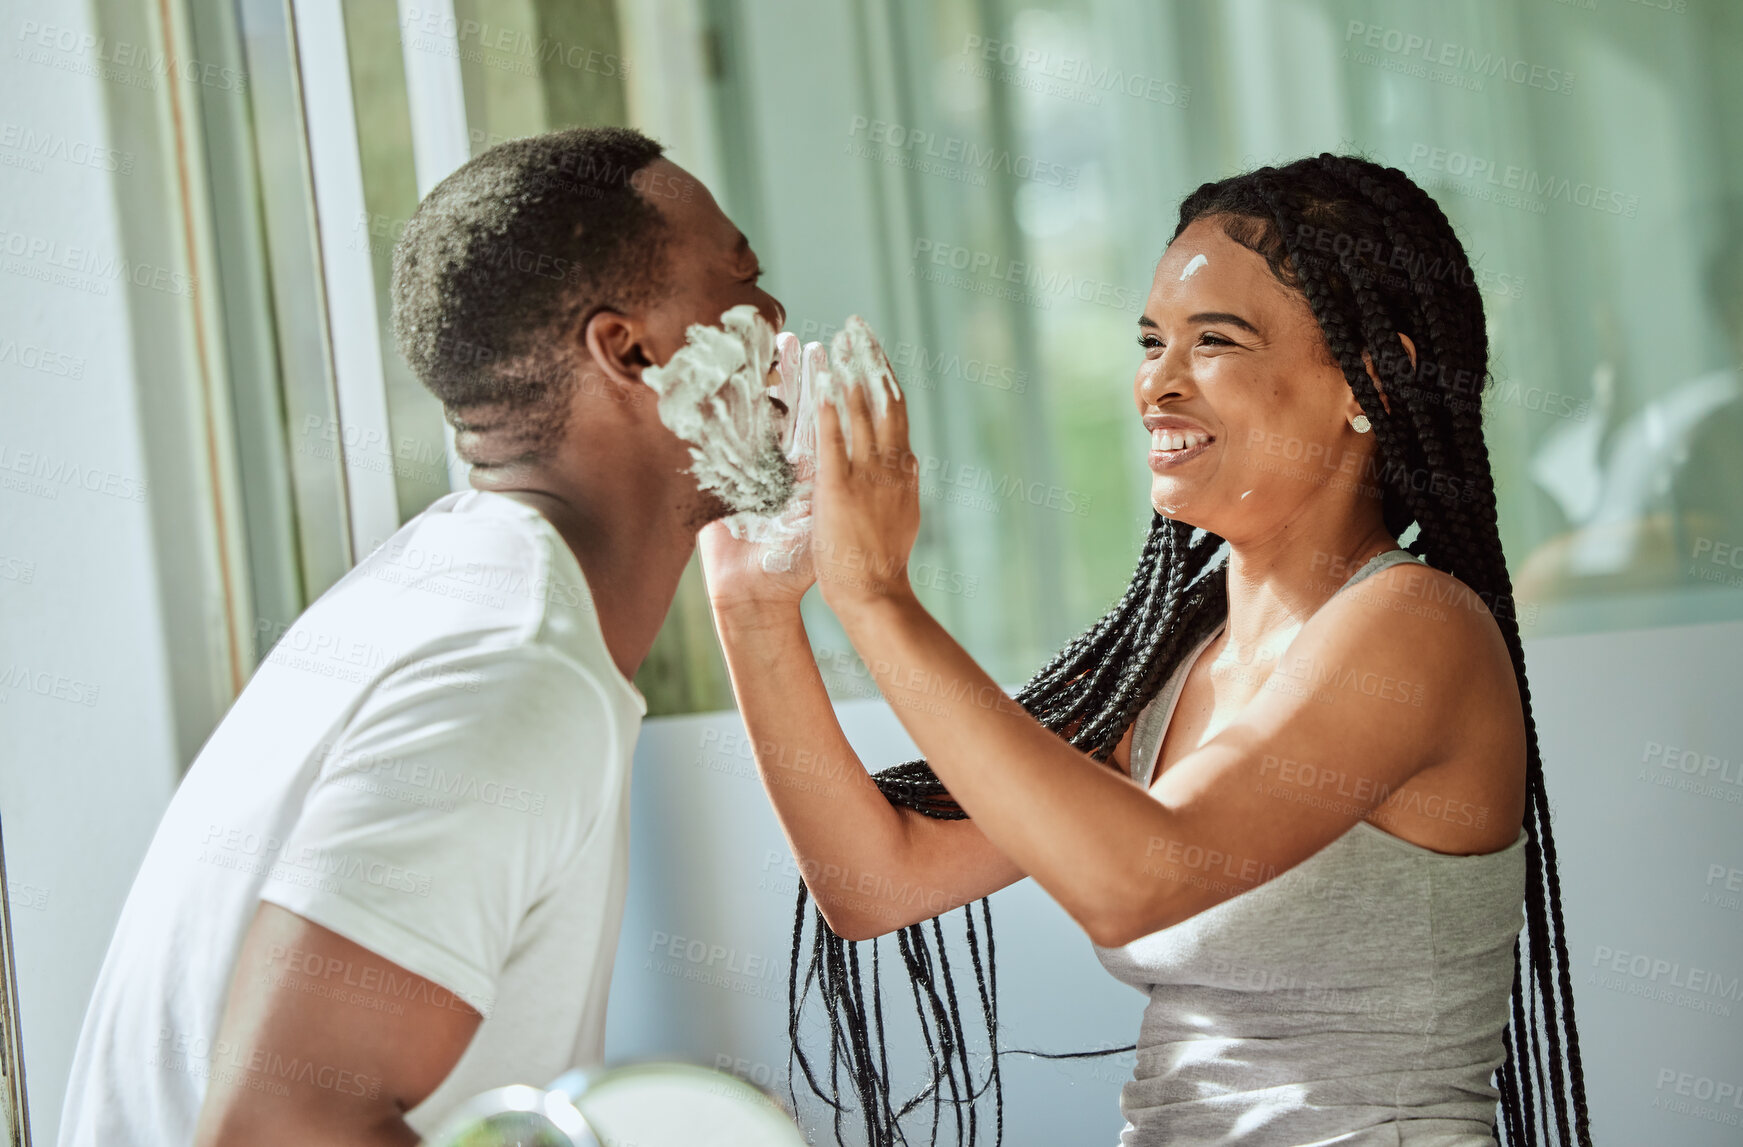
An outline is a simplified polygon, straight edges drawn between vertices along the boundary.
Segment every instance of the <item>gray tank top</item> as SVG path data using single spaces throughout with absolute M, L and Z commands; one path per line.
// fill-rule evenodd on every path
M 1236 1142 L 1253 1147 L 1430 1147 L 1492 1147 L 1497 1092 L 1489 1080 L 1503 1059 L 1502 1033 L 1509 1017 L 1514 945 L 1523 923 L 1525 833 L 1499 852 L 1466 857 L 1434 853 L 1362 821 L 1296 867 L 1174 926 L 1118 948 L 1094 948 L 1107 971 L 1149 997 L 1138 1036 L 1134 1077 L 1121 1091 L 1122 1147 L 1196 1147 Z M 1181 663 L 1137 719 L 1131 753 L 1133 778 L 1147 785 L 1184 678 L 1215 632 Z M 1413 555 L 1394 549 L 1363 566 L 1342 588 Z

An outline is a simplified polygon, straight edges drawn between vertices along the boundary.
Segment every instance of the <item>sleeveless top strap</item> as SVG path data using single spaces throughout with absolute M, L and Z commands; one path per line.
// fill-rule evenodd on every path
M 1208 646 L 1223 631 L 1221 624 L 1180 661 L 1152 699 L 1144 706 L 1135 720 L 1130 755 L 1131 778 L 1147 787 L 1153 779 L 1153 772 L 1165 734 L 1189 669 Z M 1402 547 L 1380 553 L 1368 561 L 1346 580 L 1333 595 L 1386 568 L 1404 561 L 1422 563 L 1422 559 Z
M 1400 547 L 1383 552 L 1368 561 L 1353 574 L 1346 581 L 1336 592 L 1341 592 L 1360 581 L 1390 566 L 1406 561 L 1424 564 L 1421 559 L 1405 548 Z

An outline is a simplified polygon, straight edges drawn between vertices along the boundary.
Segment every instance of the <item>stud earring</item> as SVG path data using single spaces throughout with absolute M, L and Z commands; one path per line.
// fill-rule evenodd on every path
M 1350 426 L 1359 434 L 1366 434 L 1371 430 L 1372 425 L 1368 417 L 1364 414 L 1359 414 L 1351 420 Z

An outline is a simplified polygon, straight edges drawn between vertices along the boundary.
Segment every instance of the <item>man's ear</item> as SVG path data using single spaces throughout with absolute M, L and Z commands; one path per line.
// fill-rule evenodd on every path
M 605 385 L 622 389 L 626 397 L 638 397 L 645 388 L 641 372 L 654 364 L 648 352 L 646 327 L 639 320 L 608 308 L 602 308 L 586 318 L 579 333 L 593 367 L 601 376 Z

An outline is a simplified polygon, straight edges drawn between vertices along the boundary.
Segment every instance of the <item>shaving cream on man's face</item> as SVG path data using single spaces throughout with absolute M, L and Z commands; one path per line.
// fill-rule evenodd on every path
M 723 313 L 719 328 L 695 323 L 688 328 L 686 342 L 665 365 L 644 370 L 642 378 L 658 395 L 657 411 L 663 424 L 689 445 L 699 489 L 716 493 L 733 511 L 773 515 L 787 505 L 794 492 L 796 475 L 782 448 L 785 418 L 771 399 L 768 378 L 776 357 L 776 333 L 754 305 L 742 304 Z

